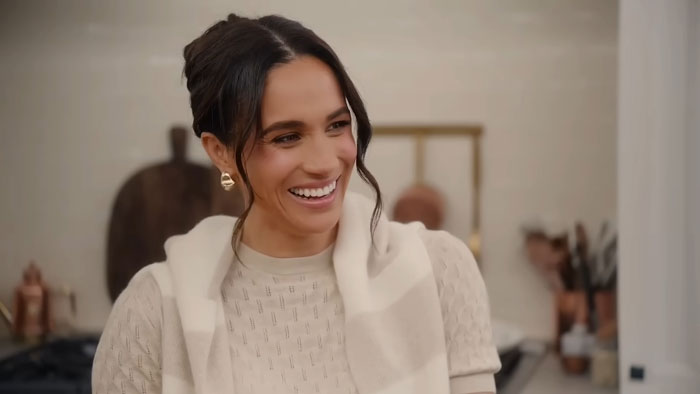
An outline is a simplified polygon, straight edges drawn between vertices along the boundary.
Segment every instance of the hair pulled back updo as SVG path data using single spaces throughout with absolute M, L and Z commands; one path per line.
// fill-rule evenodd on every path
M 313 56 L 323 62 L 332 70 L 356 120 L 357 136 L 357 150 L 356 165 L 359 176 L 375 190 L 376 200 L 370 228 L 373 233 L 382 210 L 382 202 L 379 187 L 375 179 L 365 166 L 364 157 L 372 135 L 372 129 L 363 102 L 339 59 L 330 46 L 312 31 L 295 21 L 274 15 L 251 19 L 230 14 L 227 19 L 217 22 L 184 48 L 185 65 L 184 69 L 193 117 L 193 129 L 198 137 L 204 132 L 212 133 L 223 143 L 233 148 L 237 168 L 248 191 L 249 204 L 241 215 L 234 231 L 234 237 L 238 238 L 255 197 L 247 174 L 243 157 L 243 150 L 249 140 L 257 141 L 261 136 L 261 106 L 267 73 L 277 65 L 287 63 L 303 55 Z

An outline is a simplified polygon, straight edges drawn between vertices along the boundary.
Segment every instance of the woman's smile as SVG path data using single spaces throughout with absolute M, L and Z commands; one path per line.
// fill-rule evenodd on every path
M 327 181 L 309 183 L 288 189 L 288 192 L 296 202 L 308 208 L 317 209 L 326 209 L 332 205 L 336 198 L 338 181 L 341 178 L 339 177 L 329 182 Z

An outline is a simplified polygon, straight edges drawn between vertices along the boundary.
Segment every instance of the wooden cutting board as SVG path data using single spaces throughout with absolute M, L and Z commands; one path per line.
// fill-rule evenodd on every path
M 174 128 L 171 132 L 171 142 L 173 149 L 173 156 L 170 161 L 149 166 L 132 175 L 120 189 L 114 202 L 108 232 L 107 259 L 107 280 L 110 297 L 114 301 L 137 271 L 150 263 L 164 261 L 165 255 L 163 244 L 168 237 L 186 232 L 203 219 L 214 214 L 224 214 L 237 217 L 243 210 L 243 199 L 237 188 L 230 192 L 226 192 L 220 187 L 218 170 L 187 161 L 185 155 L 186 136 L 184 128 Z

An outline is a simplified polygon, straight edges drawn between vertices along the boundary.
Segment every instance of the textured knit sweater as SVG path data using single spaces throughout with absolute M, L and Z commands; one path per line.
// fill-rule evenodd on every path
M 344 306 L 338 289 L 331 248 L 316 256 L 292 259 L 277 259 L 261 255 L 242 244 L 238 260 L 227 271 L 221 287 L 235 393 L 357 393 L 357 388 L 349 369 L 345 349 Z M 460 241 L 446 233 L 421 230 L 420 235 L 431 261 L 442 313 L 452 394 L 494 391 L 493 374 L 500 366 L 491 337 L 487 299 L 483 284 L 474 260 Z M 160 393 L 163 361 L 161 330 L 163 324 L 161 294 L 155 279 L 149 275 L 139 275 L 129 286 L 115 304 L 97 352 L 93 374 L 94 393 Z

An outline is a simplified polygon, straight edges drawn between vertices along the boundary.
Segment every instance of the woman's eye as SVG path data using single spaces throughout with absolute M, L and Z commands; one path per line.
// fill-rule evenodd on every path
M 288 144 L 296 141 L 299 140 L 299 136 L 296 134 L 287 134 L 280 136 L 273 139 L 272 142 L 276 144 Z
M 350 121 L 344 120 L 342 121 L 338 121 L 333 123 L 329 126 L 329 130 L 331 131 L 341 129 L 345 127 L 350 125 Z

